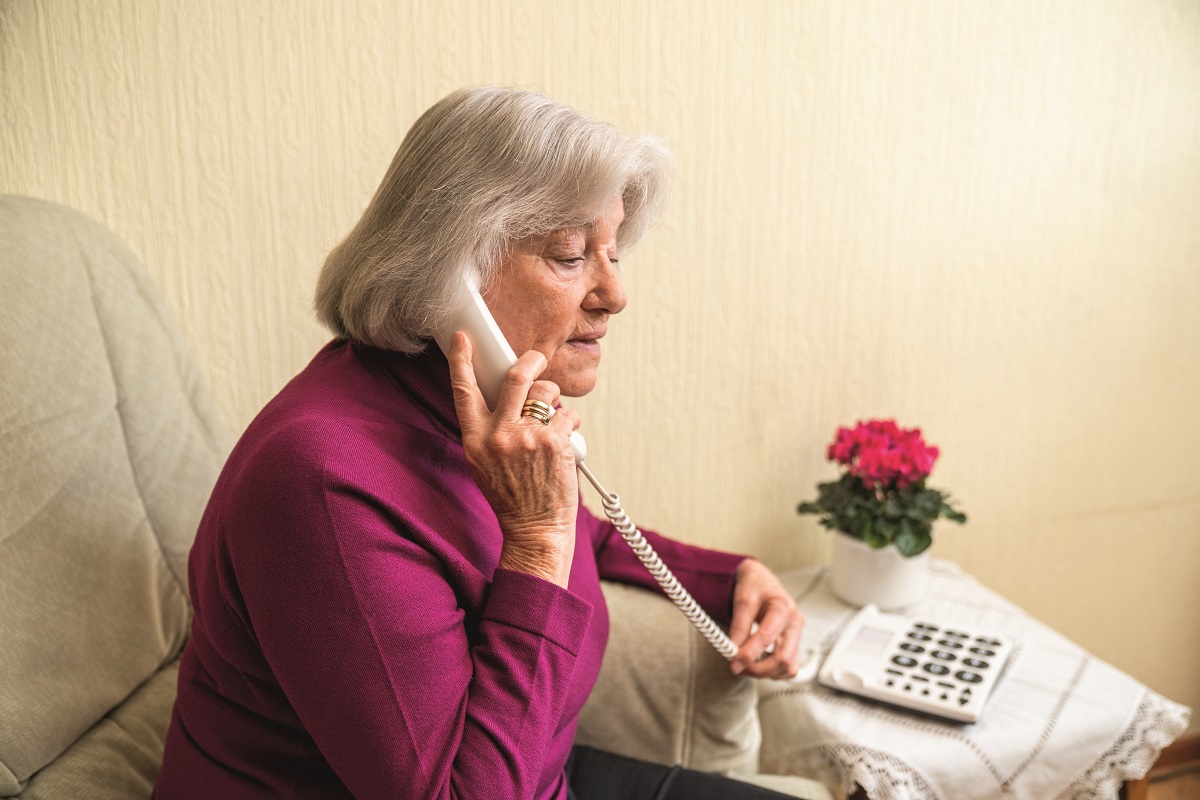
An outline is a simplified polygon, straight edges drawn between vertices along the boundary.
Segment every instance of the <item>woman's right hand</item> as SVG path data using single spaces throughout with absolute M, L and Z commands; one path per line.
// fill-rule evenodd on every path
M 566 587 L 575 545 L 575 528 L 578 505 L 578 481 L 574 456 L 568 438 L 579 425 L 578 415 L 560 408 L 547 425 L 532 417 L 520 416 L 525 400 L 539 400 L 553 407 L 559 402 L 559 388 L 554 382 L 535 380 L 547 366 L 545 356 L 534 349 L 522 355 L 507 374 L 494 412 L 490 411 L 478 387 L 472 365 L 472 344 L 465 333 L 455 332 L 448 359 L 454 400 L 462 432 L 463 449 L 475 480 L 497 517 L 504 539 L 499 566 L 533 574 Z

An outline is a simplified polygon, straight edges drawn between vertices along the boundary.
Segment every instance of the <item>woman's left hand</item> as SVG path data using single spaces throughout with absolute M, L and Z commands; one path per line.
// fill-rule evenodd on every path
M 735 574 L 733 613 L 729 634 L 739 651 L 731 662 L 731 671 L 736 675 L 744 674 L 755 677 L 784 679 L 794 677 L 799 670 L 798 648 L 804 619 L 795 602 L 774 573 L 756 559 L 748 558 L 740 564 Z M 770 654 L 764 655 L 766 648 L 773 643 L 774 649 Z M 758 626 L 752 635 L 751 630 L 757 621 Z

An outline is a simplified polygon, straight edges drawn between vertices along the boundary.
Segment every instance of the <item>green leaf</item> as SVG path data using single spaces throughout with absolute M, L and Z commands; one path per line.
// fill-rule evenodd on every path
M 942 505 L 942 497 L 939 491 L 927 489 L 917 493 L 914 499 L 916 507 L 928 515 L 935 516 Z
M 900 524 L 900 529 L 895 538 L 896 547 L 904 557 L 912 557 L 928 549 L 932 541 L 929 527 L 914 523 L 908 519 L 903 519 Z
M 966 515 L 953 509 L 948 506 L 944 506 L 942 510 L 942 516 L 954 522 L 961 524 L 965 523 L 967 519 Z
M 896 497 L 890 495 L 885 501 L 883 505 L 883 512 L 884 516 L 891 520 L 898 520 L 904 516 L 904 508 Z
M 889 540 L 872 527 L 868 526 L 865 534 L 862 538 L 872 549 L 879 549 L 889 544 Z

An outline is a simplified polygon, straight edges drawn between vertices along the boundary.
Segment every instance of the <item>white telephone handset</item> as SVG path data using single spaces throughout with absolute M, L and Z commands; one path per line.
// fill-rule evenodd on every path
M 509 369 L 515 364 L 517 357 L 503 335 L 482 298 L 471 272 L 466 270 L 458 309 L 448 321 L 446 328 L 435 333 L 435 338 L 443 352 L 448 356 L 453 333 L 460 330 L 466 332 L 473 345 L 472 362 L 478 386 L 490 409 L 495 409 L 504 379 Z M 577 430 L 570 435 L 570 444 L 578 463 L 582 464 L 586 456 L 586 441 Z
M 485 400 L 491 408 L 495 408 L 506 373 L 516 361 L 516 355 L 505 339 L 480 294 L 470 270 L 465 270 L 461 304 L 444 329 L 436 332 L 435 339 L 448 357 L 454 331 L 465 331 L 473 345 L 473 365 L 478 385 Z M 739 649 L 696 602 L 666 566 L 620 506 L 619 497 L 603 487 L 583 462 L 586 456 L 586 445 L 581 434 L 577 430 L 571 434 L 570 442 L 578 468 L 600 494 L 606 515 L 669 597 L 713 647 L 727 659 L 732 659 Z

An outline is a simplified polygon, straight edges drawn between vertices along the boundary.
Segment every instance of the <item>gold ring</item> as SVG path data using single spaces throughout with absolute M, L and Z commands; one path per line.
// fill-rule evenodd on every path
M 531 417 L 537 419 L 543 424 L 549 424 L 551 417 L 554 412 L 553 408 L 545 402 L 538 400 L 527 400 L 523 406 L 521 414 L 522 417 Z

